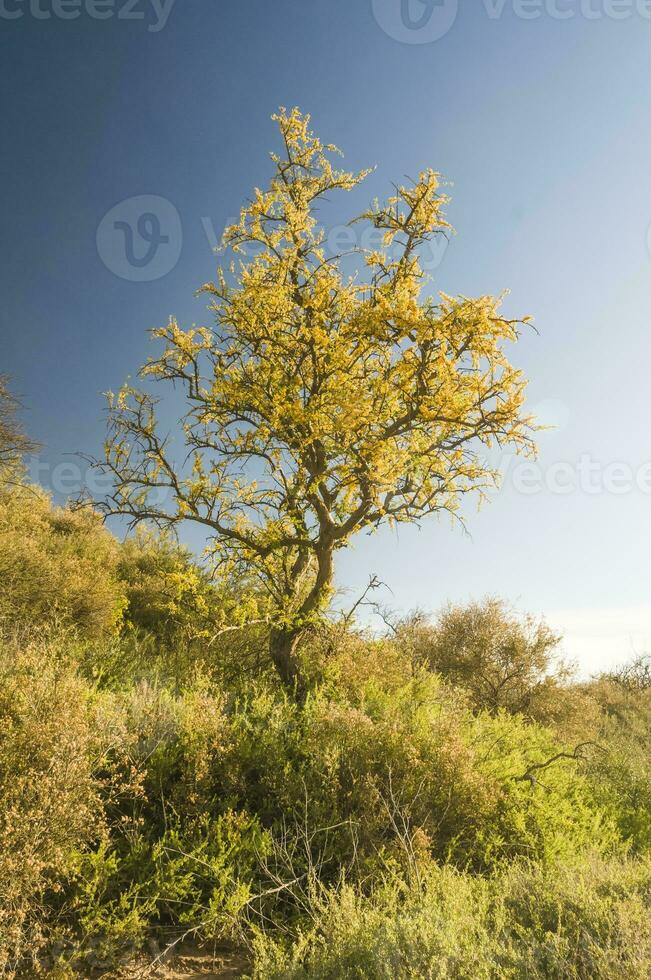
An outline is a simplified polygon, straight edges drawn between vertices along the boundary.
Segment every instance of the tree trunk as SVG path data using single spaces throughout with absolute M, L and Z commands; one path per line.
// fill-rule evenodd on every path
M 303 631 L 297 630 L 275 628 L 271 630 L 269 641 L 269 653 L 280 678 L 289 693 L 298 698 L 302 690 L 302 682 L 297 655 L 297 648 Z
M 286 689 L 296 700 L 303 703 L 306 691 L 297 654 L 298 645 L 306 630 L 305 624 L 319 607 L 331 585 L 333 574 L 333 540 L 329 534 L 316 552 L 317 572 L 313 585 L 296 614 L 295 622 L 304 624 L 287 628 L 278 627 L 271 630 L 269 641 L 269 654 Z M 304 568 L 297 563 L 294 582 L 297 591 Z

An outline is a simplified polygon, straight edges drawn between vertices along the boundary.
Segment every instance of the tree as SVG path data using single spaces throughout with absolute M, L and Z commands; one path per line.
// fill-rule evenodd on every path
M 425 664 L 453 685 L 467 690 L 476 709 L 496 713 L 502 709 L 539 718 L 553 714 L 554 701 L 558 699 L 559 683 L 568 678 L 568 670 L 553 660 L 561 638 L 546 625 L 530 616 L 518 617 L 501 599 L 489 598 L 481 602 L 473 602 L 465 606 L 449 606 L 443 610 L 434 624 L 429 624 L 421 616 L 408 620 L 396 628 L 397 638 L 408 644 L 415 661 Z
M 532 449 L 530 421 L 523 415 L 525 380 L 504 355 L 503 342 L 517 340 L 521 323 L 499 315 L 500 300 L 486 295 L 478 299 L 422 296 L 425 279 L 418 253 L 430 239 L 448 232 L 438 174 L 428 169 L 410 186 L 399 186 L 384 205 L 377 202 L 352 222 L 370 222 L 384 242 L 377 250 L 353 249 L 366 273 L 358 277 L 344 272 L 345 255 L 329 253 L 316 212 L 332 191 L 354 189 L 369 172 L 354 174 L 334 168 L 335 147 L 325 145 L 309 130 L 309 116 L 281 109 L 274 119 L 279 126 L 284 152 L 271 155 L 275 170 L 267 191 L 257 190 L 241 212 L 239 222 L 225 230 L 223 245 L 240 256 L 238 265 L 219 269 L 216 282 L 204 286 L 217 325 L 183 330 L 174 319 L 153 333 L 165 349 L 141 370 L 144 377 L 183 386 L 188 408 L 181 422 L 186 462 L 181 463 L 157 418 L 157 401 L 150 392 L 127 385 L 111 399 L 105 466 L 115 479 L 110 511 L 170 528 L 189 520 L 207 529 L 215 565 L 230 572 L 253 569 L 273 602 L 269 652 L 283 682 L 291 689 L 301 682 L 297 647 L 308 623 L 325 608 L 332 591 L 335 554 L 359 532 L 385 523 L 416 522 L 435 512 L 457 513 L 463 495 L 483 492 L 497 480 L 482 451 L 498 444 L 526 452 Z

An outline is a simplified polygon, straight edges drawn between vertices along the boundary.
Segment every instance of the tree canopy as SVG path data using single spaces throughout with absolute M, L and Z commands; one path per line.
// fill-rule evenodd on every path
M 523 320 L 507 319 L 500 312 L 501 297 L 429 296 L 420 255 L 428 240 L 449 232 L 439 174 L 425 169 L 412 184 L 397 187 L 385 203 L 375 202 L 351 223 L 371 223 L 384 242 L 378 249 L 355 248 L 358 270 L 348 273 L 346 255 L 328 252 L 326 231 L 319 219 L 320 207 L 335 190 L 352 191 L 370 172 L 351 173 L 334 166 L 338 150 L 311 133 L 309 116 L 282 109 L 273 117 L 280 129 L 282 152 L 272 155 L 274 172 L 267 190 L 256 189 L 236 223 L 225 230 L 223 245 L 236 255 L 203 290 L 209 297 L 215 326 L 182 329 L 174 319 L 153 333 L 164 349 L 140 371 L 143 378 L 182 386 L 187 409 L 181 421 L 182 454 L 157 419 L 157 400 L 149 390 L 128 385 L 111 398 L 105 463 L 115 480 L 111 511 L 172 528 L 187 520 L 207 528 L 211 558 L 225 573 L 254 572 L 271 600 L 271 655 L 284 682 L 293 687 L 298 677 L 297 644 L 308 622 L 325 607 L 332 593 L 335 554 L 358 532 L 388 523 L 417 522 L 436 511 L 457 514 L 464 495 L 487 492 L 498 477 L 485 452 L 498 445 L 525 452 L 533 450 L 531 425 L 523 410 L 526 379 L 507 359 L 504 344 L 517 340 Z

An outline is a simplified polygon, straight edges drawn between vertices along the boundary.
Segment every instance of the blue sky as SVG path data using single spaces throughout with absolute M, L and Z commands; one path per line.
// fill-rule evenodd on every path
M 458 232 L 438 261 L 432 288 L 470 295 L 511 289 L 507 307 L 512 314 L 533 313 L 539 333 L 527 333 L 512 356 L 530 377 L 530 405 L 557 428 L 542 435 L 539 470 L 528 473 L 505 461 L 505 487 L 478 513 L 468 512 L 468 536 L 442 522 L 361 538 L 338 564 L 338 583 L 355 595 L 374 571 L 393 589 L 387 599 L 393 607 L 435 609 L 444 602 L 493 592 L 546 617 L 566 633 L 565 649 L 587 672 L 651 645 L 651 456 L 649 387 L 651 283 L 649 236 L 651 221 L 651 4 L 642 0 L 427 0 L 273 0 L 128 0 L 0 0 L 0 71 L 3 87 L 1 179 L 3 243 L 0 370 L 12 374 L 29 431 L 46 444 L 38 474 L 44 485 L 64 490 L 72 452 L 98 453 L 104 429 L 102 391 L 117 387 L 150 353 L 146 330 L 176 315 L 181 323 L 205 322 L 204 302 L 193 290 L 213 277 L 216 261 L 209 241 L 235 215 L 244 197 L 270 174 L 267 153 L 276 143 L 270 115 L 281 104 L 309 110 L 322 137 L 343 147 L 349 167 L 377 166 L 361 192 L 333 206 L 335 223 L 389 190 L 391 182 L 431 165 L 451 181 L 449 217 Z M 131 265 L 124 257 L 128 224 L 142 259 L 152 238 L 152 263 Z M 159 225 L 137 226 L 138 209 L 156 214 Z M 116 217 L 125 223 L 122 237 L 108 234 Z

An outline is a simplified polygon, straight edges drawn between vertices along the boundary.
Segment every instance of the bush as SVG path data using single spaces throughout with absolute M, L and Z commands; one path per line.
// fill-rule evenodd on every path
M 126 591 L 125 625 L 128 630 L 140 631 L 155 639 L 159 648 L 171 653 L 175 647 L 184 647 L 194 639 L 210 639 L 218 627 L 223 611 L 218 590 L 205 570 L 200 567 L 189 551 L 168 535 L 151 533 L 140 529 L 135 536 L 126 540 L 120 547 L 118 573 Z
M 645 926 L 649 916 L 651 829 L 651 696 L 643 668 L 580 686 L 553 672 L 554 637 L 539 624 L 515 619 L 499 602 L 449 612 L 435 627 L 414 621 L 391 637 L 368 637 L 342 621 L 312 624 L 301 653 L 307 666 L 305 699 L 291 699 L 268 668 L 264 603 L 248 583 L 214 583 L 188 553 L 166 538 L 144 534 L 120 546 L 92 512 L 54 508 L 43 492 L 21 485 L 0 490 L 0 621 L 13 624 L 0 647 L 0 975 L 60 975 L 109 968 L 147 945 L 174 942 L 187 933 L 206 940 L 256 941 L 258 977 L 647 977 L 651 968 Z
M 384 690 L 376 682 L 359 689 L 356 700 L 336 700 L 332 692 L 312 694 L 304 708 L 264 691 L 238 707 L 230 719 L 231 737 L 225 756 L 215 768 L 215 791 L 224 793 L 233 804 L 258 814 L 266 828 L 284 823 L 307 824 L 312 831 L 331 826 L 326 853 L 321 853 L 322 873 L 330 880 L 356 856 L 362 874 L 403 850 L 398 827 L 417 837 L 423 855 L 478 870 L 493 869 L 519 854 L 547 861 L 594 846 L 607 850 L 618 839 L 610 817 L 603 815 L 578 762 L 562 760 L 547 769 L 537 785 L 522 778 L 532 764 L 546 761 L 564 748 L 549 731 L 504 714 L 475 716 L 436 678 L 425 673 L 401 686 Z
M 619 832 L 632 852 L 651 854 L 651 689 L 637 682 L 636 675 L 625 668 L 623 672 L 625 683 L 619 677 L 608 676 L 598 679 L 587 687 L 593 701 L 601 706 L 602 712 L 594 737 L 603 748 L 593 759 L 589 773 L 595 797 L 613 813 Z
M 60 651 L 33 642 L 22 645 L 4 635 L 0 641 L 0 974 L 11 973 L 19 962 L 33 963 L 46 943 L 61 894 L 73 876 L 77 852 L 91 842 L 103 817 L 93 773 L 93 761 L 99 748 L 93 731 L 89 692 L 67 664 L 60 660 Z
M 132 955 L 148 941 L 173 942 L 186 932 L 196 939 L 223 939 L 241 936 L 239 915 L 252 897 L 251 883 L 267 845 L 256 819 L 245 814 L 228 812 L 218 818 L 207 814 L 192 819 L 171 810 L 163 833 L 156 834 L 144 823 L 121 837 L 115 834 L 96 851 L 82 855 L 78 865 L 75 891 L 69 903 L 68 913 L 76 927 L 75 941 L 67 956 L 68 962 L 113 964 L 126 954 Z
M 106 749 L 100 776 L 105 828 L 98 848 L 78 854 L 75 879 L 68 892 L 67 917 L 74 940 L 70 955 L 78 962 L 112 963 L 125 951 L 133 953 L 149 939 L 172 941 L 188 929 L 195 937 L 220 938 L 237 930 L 239 911 L 251 896 L 251 884 L 268 844 L 256 817 L 232 810 L 224 798 L 215 796 L 212 772 L 225 747 L 228 732 L 222 699 L 200 685 L 175 696 L 163 688 L 143 683 L 125 692 L 102 692 L 96 706 L 96 717 Z
M 645 980 L 651 972 L 651 941 L 648 924 L 651 907 L 651 863 L 606 863 L 596 859 L 550 871 L 534 865 L 518 863 L 492 880 L 477 879 L 449 868 L 433 868 L 418 888 L 394 880 L 367 897 L 347 884 L 334 891 L 313 895 L 311 925 L 288 945 L 260 930 L 257 938 L 255 977 L 267 980 L 338 980 L 344 978 L 400 980 L 410 978 L 454 978 L 464 980 Z
M 124 591 L 117 578 L 118 543 L 102 526 L 101 518 L 90 509 L 73 510 L 54 507 L 44 491 L 32 486 L 23 485 L 10 489 L 0 490 L 0 578 L 2 585 L 0 596 L 0 624 L 13 630 L 18 628 L 71 630 L 82 639 L 93 640 L 115 634 L 119 628 L 125 603 Z
M 9 390 L 7 377 L 0 374 L 0 488 L 21 481 L 23 474 L 23 457 L 28 453 L 35 452 L 39 446 L 25 435 L 17 418 L 19 404 L 17 400 Z
M 94 652 L 87 664 L 107 683 L 119 677 L 122 683 L 133 683 L 143 679 L 169 681 L 180 690 L 197 670 L 233 684 L 236 678 L 249 679 L 252 673 L 260 674 L 265 632 L 265 602 L 248 581 L 215 581 L 204 566 L 168 534 L 140 531 L 120 545 L 117 571 L 125 596 L 121 643 Z
M 545 624 L 528 616 L 518 617 L 503 600 L 489 598 L 481 602 L 473 602 L 466 606 L 449 606 L 443 610 L 434 624 L 430 624 L 419 615 L 401 623 L 397 631 L 397 638 L 415 661 L 438 673 L 453 686 L 468 690 L 475 709 L 496 712 L 503 709 L 541 720 L 546 717 L 561 680 L 567 678 L 567 671 L 555 661 L 554 656 L 560 640 Z

